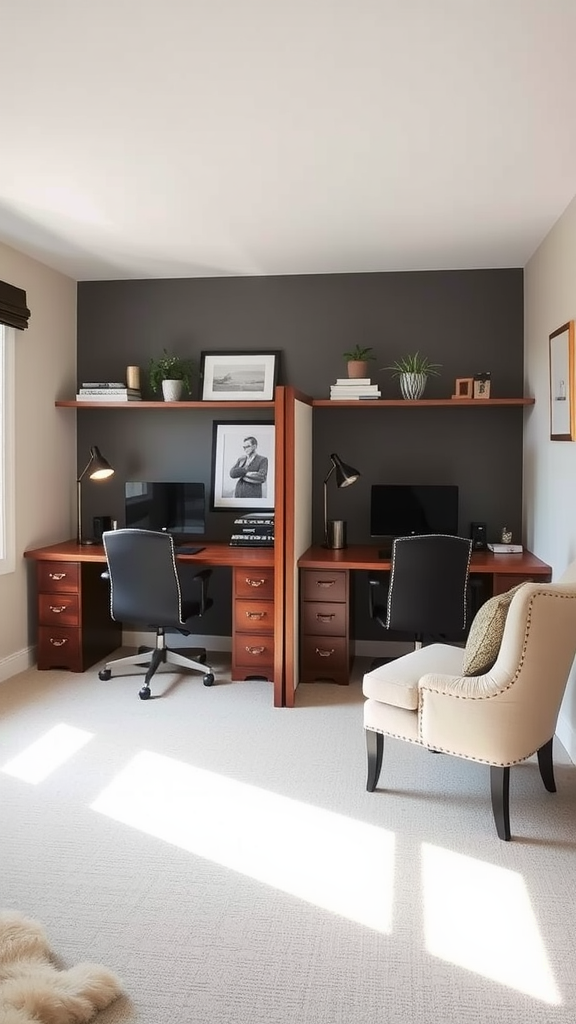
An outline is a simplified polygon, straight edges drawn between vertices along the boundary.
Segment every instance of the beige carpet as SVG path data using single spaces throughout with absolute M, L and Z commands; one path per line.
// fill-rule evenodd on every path
M 155 700 L 139 701 L 137 677 L 98 682 L 97 673 L 27 672 L 0 685 L 0 904 L 42 920 L 65 967 L 84 959 L 104 963 L 122 978 L 126 994 L 98 1016 L 98 1024 L 376 1024 L 487 1024 L 573 1024 L 576 1019 L 576 770 L 556 744 L 558 794 L 547 794 L 532 761 L 511 771 L 511 844 L 498 841 L 491 816 L 487 768 L 388 741 L 379 791 L 366 794 L 360 666 L 353 686 L 309 685 L 299 688 L 297 709 L 273 709 L 271 684 L 257 681 L 203 687 L 200 678 L 165 675 L 154 682 Z

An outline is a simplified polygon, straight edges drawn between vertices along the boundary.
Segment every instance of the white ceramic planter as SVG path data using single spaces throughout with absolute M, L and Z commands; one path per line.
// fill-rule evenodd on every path
M 164 401 L 171 402 L 179 401 L 181 399 L 183 390 L 183 380 L 171 380 L 167 379 L 162 381 L 162 388 Z
M 411 400 L 417 400 L 421 398 L 424 392 L 426 383 L 426 374 L 410 373 L 404 373 L 400 375 L 400 386 L 403 399 Z

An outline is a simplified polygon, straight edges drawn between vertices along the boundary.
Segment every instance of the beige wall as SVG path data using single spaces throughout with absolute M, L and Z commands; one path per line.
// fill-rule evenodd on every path
M 527 416 L 524 449 L 524 499 L 525 539 L 528 547 L 553 566 L 554 580 L 558 578 L 570 562 L 576 558 L 576 443 L 550 441 L 548 340 L 550 333 L 571 319 L 576 319 L 576 197 L 535 253 L 525 269 L 525 357 L 526 393 L 536 396 L 536 404 Z M 576 762 L 576 675 L 573 671 L 559 719 L 558 734 L 572 760 Z
M 0 576 L 0 680 L 30 664 L 30 646 L 35 640 L 35 611 L 32 588 L 26 586 L 31 566 L 21 557 L 24 549 L 57 541 L 74 533 L 74 484 L 76 468 L 76 412 L 54 407 L 55 398 L 74 394 L 76 381 L 76 282 L 7 246 L 0 244 L 0 279 L 26 290 L 31 316 L 28 330 L 16 333 L 15 359 L 16 403 L 15 459 L 16 469 L 16 565 L 14 573 Z

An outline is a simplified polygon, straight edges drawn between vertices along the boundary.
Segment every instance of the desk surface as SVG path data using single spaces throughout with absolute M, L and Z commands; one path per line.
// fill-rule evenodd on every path
M 392 560 L 378 557 L 378 545 L 351 545 L 346 548 L 337 550 L 328 549 L 321 546 L 310 547 L 298 560 L 299 568 L 322 569 L 333 567 L 355 570 L 390 570 Z M 495 554 L 489 551 L 477 551 L 472 553 L 470 571 L 476 573 L 541 576 L 549 578 L 552 568 L 528 551 L 518 554 Z
M 232 546 L 224 542 L 205 542 L 199 539 L 197 543 L 203 550 L 194 555 L 188 554 L 177 555 L 180 561 L 212 566 L 244 567 L 255 566 L 274 566 L 274 548 L 270 547 L 249 548 Z M 60 543 L 25 551 L 23 556 L 27 559 L 56 561 L 91 562 L 105 563 L 106 559 L 103 546 L 99 544 L 87 545 L 78 545 L 75 540 L 68 540 Z

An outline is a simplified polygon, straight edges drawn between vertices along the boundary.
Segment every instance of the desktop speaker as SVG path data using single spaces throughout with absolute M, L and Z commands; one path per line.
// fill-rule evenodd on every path
M 477 551 L 486 550 L 487 546 L 487 525 L 483 522 L 471 522 L 470 529 L 470 536 L 472 540 L 472 550 Z
M 103 532 L 111 530 L 112 526 L 112 520 L 110 516 L 95 516 L 93 519 L 93 536 L 95 541 L 102 542 L 102 538 Z

